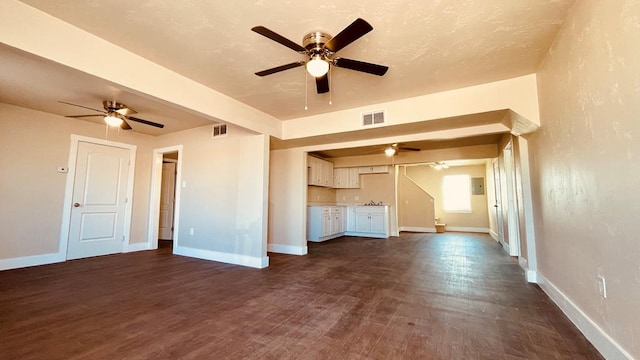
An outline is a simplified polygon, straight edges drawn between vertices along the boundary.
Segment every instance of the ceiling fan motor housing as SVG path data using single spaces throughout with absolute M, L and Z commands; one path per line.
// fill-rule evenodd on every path
M 310 56 L 316 55 L 320 55 L 324 58 L 328 57 L 332 52 L 328 50 L 324 46 L 332 37 L 326 33 L 318 32 L 312 32 L 303 37 L 303 46 L 308 52 Z

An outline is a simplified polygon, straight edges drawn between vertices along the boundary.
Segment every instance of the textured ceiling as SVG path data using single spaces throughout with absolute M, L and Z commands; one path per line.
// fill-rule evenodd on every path
M 419 0 L 323 1 L 319 3 L 307 1 L 216 1 L 194 0 L 187 1 L 73 0 L 23 0 L 28 4 L 238 100 L 283 120 L 382 102 L 513 77 L 534 72 L 551 43 L 573 0 Z M 302 67 L 261 78 L 254 75 L 256 71 L 300 60 L 303 56 L 251 31 L 252 26 L 262 25 L 296 42 L 310 31 L 324 31 L 334 36 L 358 17 L 365 18 L 375 29 L 338 53 L 342 57 L 387 65 L 390 69 L 384 78 L 339 68 L 332 72 L 331 93 L 317 96 L 312 78 L 308 85 L 308 110 L 304 111 L 305 99 L 305 72 Z M 71 51 L 81 51 L 70 44 Z M 331 95 L 333 105 L 328 104 Z

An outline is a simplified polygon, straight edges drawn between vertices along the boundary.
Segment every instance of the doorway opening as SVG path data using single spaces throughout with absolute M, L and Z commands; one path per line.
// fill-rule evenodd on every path
M 178 152 L 163 153 L 161 187 L 160 196 L 160 208 L 158 234 L 158 248 L 173 248 L 174 226 L 175 198 L 175 190 L 177 170 Z
M 153 159 L 151 193 L 151 203 L 149 215 L 148 242 L 150 249 L 165 249 L 169 248 L 174 249 L 178 246 L 179 212 L 182 159 L 182 145 L 177 146 L 155 149 Z

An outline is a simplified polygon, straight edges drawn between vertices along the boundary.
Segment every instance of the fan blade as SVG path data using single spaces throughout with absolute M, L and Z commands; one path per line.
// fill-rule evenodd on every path
M 90 115 L 78 115 L 66 116 L 64 117 L 73 118 L 91 117 L 97 117 L 95 116 L 103 117 L 106 115 L 102 114 L 92 114 Z
M 62 101 L 57 101 L 60 103 L 61 103 L 74 106 L 83 108 L 95 111 L 102 113 L 106 113 L 105 111 L 96 109 L 94 108 L 88 107 L 81 105 L 70 103 Z
M 352 23 L 344 29 L 338 34 L 326 43 L 324 47 L 329 50 L 335 53 L 372 30 L 374 28 L 364 20 L 359 18 Z
M 333 62 L 335 66 L 358 71 L 364 72 L 380 76 L 384 75 L 387 71 L 389 67 L 376 64 L 369 63 L 355 60 L 343 58 L 337 58 Z
M 123 116 L 128 120 L 129 120 L 147 125 L 148 125 L 160 128 L 164 128 L 164 125 L 150 121 L 134 117 L 128 116 Z
M 324 93 L 329 92 L 329 83 L 327 74 L 324 75 L 316 78 L 317 93 L 320 94 Z
M 298 44 L 270 30 L 262 26 L 257 26 L 250 29 L 253 31 L 268 38 L 285 46 L 297 52 L 302 53 L 306 52 L 305 48 Z
M 305 64 L 305 62 L 303 61 L 298 61 L 300 62 L 296 62 L 280 66 L 265 70 L 257 72 L 255 74 L 262 77 L 268 75 L 283 71 L 301 66 Z
M 127 122 L 124 118 L 124 116 L 120 118 L 123 120 L 123 121 L 121 125 L 120 126 L 121 129 L 126 130 L 131 130 L 132 128 Z
M 416 148 L 402 147 L 398 147 L 398 150 L 403 151 L 421 151 L 421 149 Z

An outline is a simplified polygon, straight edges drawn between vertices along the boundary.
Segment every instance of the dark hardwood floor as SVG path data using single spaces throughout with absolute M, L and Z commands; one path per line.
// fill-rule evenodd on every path
M 37 267 L 0 272 L 0 359 L 601 359 L 596 350 L 536 285 L 527 284 L 517 261 L 511 258 L 487 235 L 460 233 L 429 234 L 403 233 L 401 237 L 389 239 L 341 238 L 322 243 L 310 243 L 309 256 L 270 255 L 271 267 L 259 270 L 172 255 L 170 245 L 159 250 L 106 256 Z

